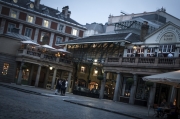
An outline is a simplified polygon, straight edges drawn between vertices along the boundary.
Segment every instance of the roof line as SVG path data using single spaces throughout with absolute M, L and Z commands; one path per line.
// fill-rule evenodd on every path
M 119 41 L 124 42 L 122 41 L 129 43 L 131 42 L 124 40 L 118 40 L 120 41 L 116 40 L 118 41 L 104 41 L 94 42 L 86 42 L 74 43 L 63 43 L 58 45 L 64 45 L 77 44 L 83 44 L 87 43 L 85 44 L 96 43 L 103 43 L 101 42 L 105 43 L 114 42 L 119 42 Z

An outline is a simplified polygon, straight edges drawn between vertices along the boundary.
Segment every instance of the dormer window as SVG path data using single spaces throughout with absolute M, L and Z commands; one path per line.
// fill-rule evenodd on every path
M 34 8 L 34 4 L 32 3 L 30 3 L 30 8 L 33 9 Z
M 14 3 L 17 3 L 19 1 L 17 0 L 13 0 Z
M 49 14 L 49 12 L 48 8 L 44 7 L 46 8 L 42 8 L 43 13 L 45 14 Z

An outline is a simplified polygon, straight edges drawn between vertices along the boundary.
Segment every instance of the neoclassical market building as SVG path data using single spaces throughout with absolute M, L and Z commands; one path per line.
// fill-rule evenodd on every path
M 66 44 L 69 52 L 73 52 L 77 66 L 76 78 L 75 85 L 82 86 L 86 87 L 90 89 L 93 88 L 100 89 L 100 98 L 103 98 L 104 92 L 108 93 L 110 99 L 127 103 L 145 106 L 149 104 L 153 105 L 154 103 L 158 104 L 164 99 L 175 104 L 179 105 L 179 102 L 177 102 L 180 98 L 180 91 L 174 87 L 169 85 L 154 83 L 151 87 L 146 85 L 146 82 L 142 80 L 142 77 L 166 72 L 175 71 L 180 69 L 179 53 L 180 47 L 179 48 L 180 40 L 180 27 L 170 22 L 168 22 L 159 28 L 155 28 L 146 36 L 141 33 L 137 34 L 137 31 L 139 28 L 146 30 L 149 32 L 149 28 L 153 26 L 146 21 L 140 24 L 141 27 L 138 26 L 139 22 L 132 21 L 133 25 L 128 29 L 122 29 L 121 24 L 119 23 L 115 24 L 115 30 L 118 30 L 118 34 L 116 33 L 108 33 L 82 38 L 78 40 L 66 42 L 62 43 L 62 45 Z M 101 81 L 97 80 L 97 75 L 102 75 L 103 74 L 105 79 Z M 134 82 L 132 86 L 126 81 L 128 78 L 132 78 Z M 170 52 L 173 54 L 174 58 L 168 58 L 167 56 Z M 161 52 L 165 57 L 159 57 Z M 135 27 L 132 31 L 131 27 Z M 83 83 L 85 85 L 79 85 Z

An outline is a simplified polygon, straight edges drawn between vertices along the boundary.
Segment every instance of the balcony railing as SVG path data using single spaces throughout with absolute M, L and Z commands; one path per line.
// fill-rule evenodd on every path
M 26 56 L 31 58 L 38 59 L 41 61 L 48 61 L 54 63 L 65 63 L 71 65 L 72 64 L 72 60 L 64 58 L 59 57 L 55 57 L 54 55 L 44 53 L 36 51 L 29 50 L 25 49 L 19 49 L 17 53 L 18 56 L 22 56 L 22 55 L 26 57 Z
M 121 58 L 117 57 L 118 58 L 114 57 L 111 57 L 107 58 L 104 64 L 104 66 L 109 65 L 107 66 L 112 66 L 116 65 L 116 66 L 118 65 L 123 66 L 121 65 L 128 66 L 126 65 L 131 66 L 148 66 L 152 67 L 150 66 L 163 67 L 180 67 L 180 58 L 176 57 L 178 58 L 173 58 L 157 57 L 119 57 Z

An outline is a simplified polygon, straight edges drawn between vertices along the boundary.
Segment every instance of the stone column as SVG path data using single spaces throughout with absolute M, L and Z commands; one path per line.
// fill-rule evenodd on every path
M 53 79 L 52 80 L 51 89 L 54 89 L 54 85 L 56 77 L 57 70 L 58 69 L 54 68 Z
M 126 85 L 126 79 L 124 79 L 122 90 L 122 96 L 124 96 Z
M 38 38 L 39 30 L 40 29 L 36 28 L 34 37 L 34 41 L 37 42 Z
M 124 52 L 123 57 L 127 57 L 127 49 L 128 48 L 124 49 Z
M 50 38 L 50 40 L 49 45 L 52 46 L 53 44 L 54 37 L 54 33 L 51 33 Z
M 3 34 L 5 26 L 5 24 L 6 20 L 4 19 L 2 19 L 1 22 L 0 30 L 0 34 Z M 6 32 L 6 31 L 5 30 L 5 32 Z
M 35 87 L 38 87 L 40 75 L 41 69 L 41 65 L 38 66 L 38 71 L 36 76 Z
M 47 70 L 44 83 L 44 88 L 46 88 L 47 83 L 49 75 L 50 70 L 48 66 L 47 69 Z
M 71 80 L 72 72 L 69 72 L 68 79 L 68 85 L 66 91 L 69 92 L 70 92 L 70 86 Z
M 130 104 L 134 104 L 135 96 L 137 84 L 137 75 L 135 73 L 133 77 L 134 82 L 131 88 L 129 102 Z
M 103 76 L 103 80 L 101 82 L 101 86 L 99 98 L 102 99 L 103 99 L 104 95 L 104 91 L 106 82 L 106 74 L 108 73 L 104 73 Z
M 172 85 L 170 97 L 170 102 L 172 102 L 173 103 L 176 97 L 176 88 L 173 86 Z
M 148 102 L 147 105 L 148 107 L 148 105 L 153 106 L 154 102 L 155 95 L 156 89 L 156 83 L 153 83 L 153 85 L 150 89 Z
M 17 84 L 20 85 L 21 85 L 22 75 L 22 67 L 24 64 L 24 62 L 22 61 L 20 66 L 20 70 L 19 71 Z
M 121 73 L 117 73 L 116 83 L 114 93 L 113 101 L 118 101 L 119 100 L 118 95 L 119 88 L 121 88 L 121 84 L 122 80 L 121 77 Z
M 32 63 L 31 71 L 30 72 L 30 76 L 28 82 L 29 85 L 31 85 L 33 75 L 34 69 L 34 65 Z

